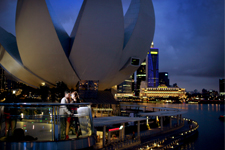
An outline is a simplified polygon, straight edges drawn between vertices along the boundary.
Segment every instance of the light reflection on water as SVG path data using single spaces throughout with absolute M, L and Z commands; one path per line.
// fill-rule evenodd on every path
M 181 109 L 187 111 L 187 113 L 182 115 L 184 116 L 182 117 L 186 117 L 194 120 L 198 122 L 199 126 L 198 132 L 199 132 L 197 138 L 193 138 L 192 141 L 187 142 L 186 144 L 182 145 L 180 149 L 187 150 L 224 150 L 224 122 L 220 120 L 219 121 L 219 116 L 224 114 L 224 104 L 163 104 L 143 103 L 139 103 L 137 104 L 144 105 L 151 107 L 166 107 Z M 147 109 L 152 110 L 152 108 Z
M 186 144 L 180 147 L 182 148 L 179 149 L 184 150 L 195 150 L 194 143 L 195 142 L 191 142 L 188 144 Z

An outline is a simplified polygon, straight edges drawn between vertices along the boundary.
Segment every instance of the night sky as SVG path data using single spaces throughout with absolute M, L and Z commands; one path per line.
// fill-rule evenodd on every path
M 169 72 L 170 84 L 177 83 L 179 87 L 186 88 L 187 91 L 192 91 L 196 89 L 200 91 L 204 88 L 208 90 L 213 89 L 219 91 L 219 78 L 224 78 L 224 63 L 225 65 L 224 56 L 224 0 L 153 0 L 156 19 L 156 26 L 154 40 L 155 47 L 159 48 L 159 72 Z M 74 24 L 81 5 L 83 0 L 67 0 L 66 4 L 63 0 L 49 0 L 55 10 L 56 14 L 67 32 L 70 34 Z M 0 26 L 15 35 L 15 22 L 16 0 L 0 0 Z M 125 13 L 131 0 L 122 0 L 124 7 L 124 13 Z

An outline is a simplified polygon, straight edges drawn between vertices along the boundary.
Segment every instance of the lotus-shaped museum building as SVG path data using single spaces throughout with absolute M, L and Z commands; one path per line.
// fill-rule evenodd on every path
M 32 86 L 38 87 L 43 83 L 53 87 L 59 81 L 63 81 L 67 86 L 71 88 L 75 87 L 78 82 L 82 80 L 91 80 L 98 81 L 98 86 L 99 90 L 104 90 L 122 82 L 134 72 L 137 70 L 141 63 L 145 58 L 153 39 L 155 27 L 155 18 L 152 0 L 132 0 L 125 15 L 123 13 L 123 9 L 121 0 L 84 0 L 81 7 L 70 36 L 61 25 L 52 8 L 48 0 L 18 0 L 16 11 L 16 22 L 15 26 L 16 32 L 15 36 L 0 27 L 0 63 L 3 68 L 14 77 L 20 81 Z

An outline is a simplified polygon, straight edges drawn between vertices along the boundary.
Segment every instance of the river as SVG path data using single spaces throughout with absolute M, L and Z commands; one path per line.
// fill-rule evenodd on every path
M 224 131 L 225 125 L 223 121 L 219 120 L 219 116 L 224 114 L 224 105 L 222 104 L 163 104 L 143 103 L 139 103 L 137 104 L 144 105 L 151 107 L 166 107 L 182 109 L 187 111 L 187 113 L 182 115 L 185 117 L 189 118 L 198 122 L 199 126 L 198 132 L 198 136 L 186 142 L 185 143 L 185 144 L 181 146 L 181 150 L 224 150 Z

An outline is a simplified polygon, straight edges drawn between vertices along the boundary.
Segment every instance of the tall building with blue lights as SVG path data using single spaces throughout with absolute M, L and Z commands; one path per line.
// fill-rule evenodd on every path
M 158 48 L 153 48 L 153 44 L 149 51 L 147 55 L 146 63 L 147 67 L 146 66 L 147 70 L 147 86 L 150 87 L 155 87 L 159 86 L 159 69 L 158 71 L 159 61 L 158 55 L 159 51 Z

